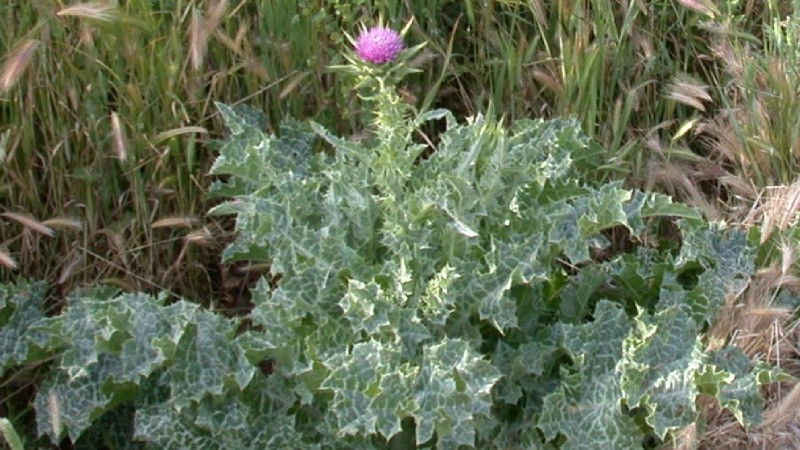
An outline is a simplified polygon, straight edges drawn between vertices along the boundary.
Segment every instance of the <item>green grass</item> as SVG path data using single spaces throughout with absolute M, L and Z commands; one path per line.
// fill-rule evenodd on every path
M 267 112 L 276 121 L 287 115 L 306 115 L 332 101 L 324 83 L 325 46 L 315 45 L 324 24 L 287 6 L 296 2 L 249 2 L 237 5 L 213 2 L 128 1 L 123 9 L 63 9 L 49 2 L 7 1 L 0 8 L 0 45 L 13 65 L 16 47 L 29 45 L 27 68 L 0 97 L 1 129 L 6 154 L 1 191 L 3 210 L 25 214 L 41 222 L 58 217 L 78 218 L 82 225 L 80 231 L 59 231 L 53 239 L 8 220 L 3 226 L 1 238 L 25 275 L 81 284 L 103 279 L 138 289 L 168 288 L 208 298 L 207 285 L 224 232 L 203 218 L 209 206 L 203 196 L 210 180 L 205 175 L 214 152 L 210 140 L 220 128 L 211 100 L 244 101 Z M 191 232 L 204 233 L 204 224 L 211 235 L 209 241 L 184 239 Z

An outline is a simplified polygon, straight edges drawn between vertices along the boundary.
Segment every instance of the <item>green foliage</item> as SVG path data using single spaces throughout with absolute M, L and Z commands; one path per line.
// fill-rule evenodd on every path
M 213 170 L 230 178 L 214 187 L 214 192 L 238 194 L 233 202 L 219 206 L 216 213 L 237 213 L 238 240 L 229 249 L 229 258 L 249 258 L 261 254 L 281 278 L 276 288 L 261 284 L 255 292 L 252 320 L 263 329 L 262 351 L 285 375 L 298 378 L 301 403 L 313 405 L 324 391 L 333 395 L 326 407 L 336 436 L 375 435 L 388 439 L 402 432 L 402 419 L 413 418 L 418 446 L 433 440 L 440 449 L 468 445 L 480 447 L 524 438 L 536 443 L 564 439 L 563 448 L 578 448 L 587 442 L 622 449 L 640 444 L 647 433 L 664 440 L 669 432 L 696 421 L 695 400 L 700 391 L 712 391 L 741 418 L 744 403 L 724 401 L 732 381 L 755 376 L 750 370 L 719 368 L 714 355 L 703 351 L 701 332 L 715 315 L 729 289 L 740 289 L 753 270 L 753 252 L 741 233 L 704 224 L 696 213 L 660 195 L 627 190 L 614 183 L 594 187 L 580 180 L 593 166 L 588 143 L 571 121 L 518 121 L 508 129 L 480 116 L 461 126 L 446 112 L 437 111 L 410 119 L 411 128 L 399 117 L 379 117 L 384 129 L 399 130 L 368 141 L 344 141 L 316 124 L 287 123 L 276 137 L 249 125 L 258 119 L 219 105 L 232 134 Z M 640 247 L 633 253 L 620 253 L 600 264 L 592 255 L 599 251 L 613 251 L 608 231 L 623 228 L 641 242 L 657 241 L 657 217 L 683 217 L 679 229 L 684 242 L 677 253 L 670 246 Z M 434 152 L 423 157 L 426 147 L 412 140 L 413 127 L 428 119 L 446 118 L 447 125 Z M 427 357 L 431 348 L 450 348 L 458 342 L 461 359 Z M 436 414 L 427 410 L 422 395 L 438 397 Z M 438 372 L 435 385 L 419 381 L 422 374 Z M 333 150 L 317 147 L 315 134 Z M 482 394 L 492 391 L 493 407 Z
M 15 285 L 0 285 L 0 376 L 3 376 L 8 368 L 42 358 L 48 336 L 33 327 L 45 317 L 44 304 L 46 286 L 42 283 L 31 283 L 22 281 Z
M 747 427 L 759 422 L 758 385 L 774 374 L 752 364 L 737 348 L 706 351 L 701 332 L 714 317 L 729 289 L 738 289 L 753 272 L 753 250 L 742 232 L 704 223 L 697 213 L 658 194 L 627 190 L 618 183 L 591 185 L 584 174 L 596 169 L 588 142 L 574 121 L 518 121 L 508 127 L 482 116 L 460 125 L 446 110 L 410 116 L 401 108 L 380 117 L 380 137 L 359 141 L 340 139 L 320 125 L 287 121 L 277 136 L 264 133 L 253 110 L 218 105 L 231 132 L 213 169 L 222 179 L 211 188 L 215 196 L 231 198 L 213 211 L 217 214 L 235 213 L 238 235 L 225 257 L 270 263 L 274 281 L 262 280 L 252 292 L 252 311 L 232 319 L 183 301 L 97 289 L 71 295 L 60 315 L 43 315 L 41 285 L 3 286 L 3 330 L 24 331 L 27 339 L 5 358 L 4 367 L 51 358 L 51 370 L 37 387 L 35 403 L 38 433 L 56 443 L 66 437 L 87 447 L 120 446 L 120 433 L 135 448 L 442 448 L 639 448 L 648 435 L 660 439 L 696 420 L 695 399 L 701 393 L 713 395 Z M 414 140 L 415 132 L 426 120 L 446 120 L 434 150 Z M 660 223 L 681 217 L 673 236 L 659 234 Z M 665 236 L 681 243 L 659 244 Z

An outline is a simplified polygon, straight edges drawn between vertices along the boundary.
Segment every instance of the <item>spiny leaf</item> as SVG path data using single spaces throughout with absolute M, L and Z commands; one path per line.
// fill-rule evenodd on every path
M 631 449 L 640 445 L 643 434 L 634 421 L 621 411 L 622 388 L 616 366 L 622 357 L 622 345 L 631 328 L 628 318 L 618 306 L 606 301 L 600 301 L 595 309 L 593 322 L 581 325 L 557 325 L 556 332 L 561 338 L 562 346 L 574 359 L 576 372 L 571 374 L 562 371 L 562 384 L 551 394 L 545 397 L 542 411 L 537 424 L 549 441 L 561 434 L 568 438 L 562 449 L 584 449 L 589 442 L 593 446 L 612 449 Z
M 96 362 L 89 364 L 79 376 L 71 377 L 66 371 L 55 370 L 38 389 L 35 401 L 37 427 L 39 435 L 48 435 L 53 443 L 59 443 L 66 432 L 74 443 L 90 425 L 97 418 L 111 405 L 112 396 L 107 393 L 105 387 L 108 380 L 118 375 L 121 369 L 119 358 L 102 355 Z
M 44 306 L 46 287 L 45 283 L 32 283 L 21 281 L 15 285 L 0 285 L 0 377 L 4 374 L 6 368 L 35 361 L 46 356 L 46 352 L 41 351 L 47 347 L 48 335 L 39 328 L 46 318 Z
M 120 350 L 123 377 L 119 381 L 132 381 L 137 383 L 143 378 L 147 377 L 173 359 L 176 349 L 188 326 L 194 319 L 198 307 L 184 302 L 177 302 L 168 306 L 163 306 L 164 298 L 156 299 L 141 295 L 124 295 L 119 301 L 124 304 L 124 314 L 119 318 L 126 322 L 132 338 L 123 343 Z
M 412 403 L 410 394 L 415 372 L 411 366 L 401 364 L 400 350 L 395 346 L 372 341 L 355 345 L 349 354 L 338 354 L 324 362 L 331 372 L 321 386 L 334 392 L 334 399 L 331 410 L 336 416 L 338 424 L 338 432 L 341 436 L 362 434 L 367 435 L 379 430 L 385 438 L 390 438 L 401 430 L 401 419 L 412 412 L 418 407 Z
M 763 400 L 759 391 L 758 373 L 754 371 L 754 364 L 738 347 L 727 346 L 714 354 L 712 362 L 715 370 L 730 374 L 724 382 L 719 384 L 716 390 L 718 392 L 717 397 L 722 407 L 729 410 L 745 428 L 751 428 L 761 422 L 763 409 Z
M 449 339 L 444 339 L 440 344 L 426 346 L 415 385 L 414 399 L 419 408 L 414 414 L 417 427 L 416 431 L 417 443 L 424 443 L 431 439 L 436 431 L 438 448 L 455 449 L 461 445 L 474 446 L 476 442 L 475 428 L 480 416 L 489 416 L 491 405 L 491 389 L 502 375 L 495 367 L 472 350 L 466 341 Z
M 227 386 L 242 389 L 249 384 L 255 372 L 255 367 L 248 362 L 242 349 L 232 342 L 235 331 L 234 324 L 226 319 L 217 315 L 205 312 L 201 312 L 194 316 L 193 321 L 175 350 L 174 363 L 167 369 L 165 376 L 171 389 L 172 403 L 179 407 L 186 405 L 191 401 L 198 402 L 206 395 L 221 395 Z
M 685 221 L 678 222 L 684 231 L 684 241 L 674 265 L 678 269 L 690 269 L 698 267 L 703 269 L 697 280 L 696 284 L 683 298 L 671 297 L 690 307 L 692 319 L 697 323 L 712 323 L 728 295 L 736 295 L 743 289 L 754 272 L 755 252 L 749 243 L 745 232 L 738 230 L 719 230 L 719 225 L 705 226 L 697 226 Z M 675 303 L 664 300 L 659 303 L 659 307 L 668 307 Z
M 626 354 L 622 364 L 622 387 L 628 405 L 640 405 L 648 411 L 646 419 L 659 438 L 664 439 L 668 432 L 687 426 L 695 420 L 695 403 L 698 391 L 695 381 L 696 376 L 705 363 L 702 351 L 702 343 L 698 340 L 699 329 L 694 324 L 684 309 L 676 307 L 660 311 L 652 317 L 644 315 L 637 318 L 635 331 L 624 342 Z

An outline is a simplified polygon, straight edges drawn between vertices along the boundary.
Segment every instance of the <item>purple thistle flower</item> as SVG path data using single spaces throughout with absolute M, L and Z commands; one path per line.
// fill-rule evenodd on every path
M 404 46 L 401 36 L 395 31 L 389 28 L 382 26 L 376 26 L 362 32 L 355 41 L 355 52 L 362 60 L 376 64 L 381 64 L 395 59 Z

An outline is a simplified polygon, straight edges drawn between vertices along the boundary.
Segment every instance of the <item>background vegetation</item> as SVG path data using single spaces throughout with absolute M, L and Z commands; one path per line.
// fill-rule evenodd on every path
M 419 107 L 445 106 L 463 117 L 490 110 L 507 119 L 574 116 L 603 152 L 606 165 L 597 178 L 623 178 L 629 186 L 662 191 L 701 208 L 709 218 L 762 227 L 761 271 L 746 299 L 738 298 L 713 332 L 725 339 L 739 339 L 749 354 L 791 368 L 797 340 L 790 310 L 770 306 L 770 299 L 758 295 L 779 286 L 794 286 L 796 234 L 792 223 L 800 203 L 800 185 L 794 184 L 800 160 L 800 1 L 626 0 L 387 0 L 131 0 L 84 2 L 57 0 L 7 0 L 0 4 L 0 241 L 0 280 L 46 279 L 54 308 L 72 287 L 106 283 L 132 291 L 167 291 L 229 311 L 240 307 L 249 285 L 267 269 L 256 265 L 220 263 L 219 253 L 232 238 L 232 223 L 205 216 L 212 204 L 205 194 L 223 125 L 211 101 L 248 105 L 265 113 L 270 130 L 284 117 L 313 118 L 338 134 L 359 138 L 362 109 L 347 79 L 328 71 L 347 44 L 344 35 L 381 17 L 396 28 L 415 17 L 406 43 L 428 42 L 415 64 L 420 70 L 403 89 L 406 99 Z M 25 404 L 23 391 L 3 391 L 4 403 Z M 774 408 L 787 408 L 788 389 L 773 394 Z M 780 430 L 761 433 L 775 437 Z

